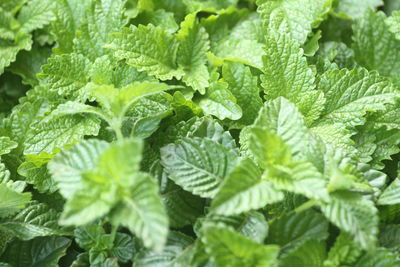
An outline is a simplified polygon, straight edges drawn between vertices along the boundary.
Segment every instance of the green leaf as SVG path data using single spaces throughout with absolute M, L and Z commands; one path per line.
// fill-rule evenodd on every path
M 153 11 L 147 10 L 143 10 L 137 15 L 133 21 L 133 24 L 136 25 L 140 24 L 145 25 L 151 24 L 155 26 L 159 27 L 163 29 L 167 32 L 172 34 L 176 32 L 177 31 L 179 27 L 176 21 L 173 13 L 166 11 L 162 9 L 158 9 Z M 146 2 L 144 1 L 138 1 L 141 2 Z
M 345 18 L 356 19 L 363 15 L 368 9 L 375 8 L 380 6 L 384 4 L 382 0 L 367 0 L 360 2 L 352 0 L 342 0 L 338 2 L 338 6 L 336 7 L 335 11 Z
M 400 78 L 395 69 L 399 68 L 400 53 L 398 52 L 400 48 L 400 43 L 389 29 L 388 25 L 385 23 L 386 15 L 380 11 L 376 12 L 368 9 L 353 27 L 354 34 L 353 37 L 354 42 L 353 47 L 355 54 L 355 58 L 358 63 L 369 70 L 375 70 L 379 72 L 379 74 L 392 78 L 398 82 Z
M 195 137 L 193 138 L 183 138 L 175 144 L 169 144 L 161 149 L 161 153 L 162 163 L 170 179 L 187 191 L 205 198 L 215 196 L 219 186 L 223 179 L 227 176 L 234 166 L 238 156 L 235 151 L 227 148 L 222 145 L 207 138 L 201 138 Z
M 300 0 L 302 1 L 294 0 L 273 1 L 257 0 L 258 10 L 257 10 L 265 21 L 266 25 L 270 30 L 278 32 L 287 32 L 296 40 L 301 44 L 305 42 L 309 33 L 312 31 L 312 28 L 316 28 L 324 18 L 330 10 L 333 1 L 329 0 Z
M 57 223 L 58 219 L 58 212 L 50 208 L 46 205 L 42 203 L 31 202 L 27 207 L 20 211 L 15 217 L 8 219 L 0 221 L 0 230 L 7 232 L 20 239 L 25 240 L 29 240 L 39 236 L 43 236 L 64 235 L 68 233 L 60 228 Z
M 232 171 L 224 181 L 221 186 L 221 187 L 212 202 L 211 211 L 218 214 L 229 215 L 239 214 L 243 212 L 262 208 L 266 205 L 281 201 L 284 197 L 283 193 L 277 189 L 271 181 L 263 180 L 261 177 L 262 174 L 258 167 L 249 159 L 243 159 Z
M 393 12 L 392 12 L 391 16 L 386 19 L 385 21 L 388 26 L 389 26 L 389 30 L 393 33 L 394 33 L 397 39 L 400 39 L 400 11 L 395 11 Z
M 202 240 L 206 246 L 206 250 L 217 267 L 221 266 L 277 266 L 278 247 L 273 245 L 263 245 L 255 242 L 227 228 L 218 227 L 212 226 L 214 227 L 207 227 L 204 231 L 202 238 Z
M 358 244 L 354 242 L 353 237 L 349 234 L 345 232 L 341 232 L 337 238 L 333 246 L 330 250 L 327 258 L 324 263 L 324 266 L 330 267 L 331 266 L 341 266 L 342 264 L 347 265 L 353 264 L 361 254 L 362 250 Z
M 9 12 L 0 7 L 0 37 L 6 39 L 10 39 L 10 40 L 14 39 L 15 35 L 15 31 L 17 30 L 20 25 L 19 24 L 15 19 L 12 13 Z
M 8 70 L 22 77 L 23 80 L 22 83 L 34 86 L 38 84 L 38 80 L 36 74 L 40 72 L 41 66 L 45 64 L 47 60 L 51 53 L 51 49 L 44 47 L 39 47 L 38 45 L 34 45 L 31 51 L 21 51 L 18 55 L 16 61 L 8 67 Z
M 185 74 L 182 79 L 185 83 L 201 93 L 204 94 L 206 89 L 209 85 L 209 80 L 210 76 L 206 65 L 207 61 L 206 53 L 209 49 L 210 46 L 207 33 L 203 27 L 199 23 L 196 17 L 196 13 L 193 13 L 186 16 L 185 20 L 181 24 L 181 28 L 176 36 L 180 44 L 177 58 L 178 64 L 182 67 L 185 72 Z
M 390 82 L 380 76 L 375 72 L 370 73 L 364 69 L 355 69 L 351 71 L 344 69 L 328 72 L 322 74 L 319 81 L 318 88 L 324 92 L 326 100 L 325 108 L 318 123 L 340 123 L 346 126 L 351 127 L 365 123 L 364 115 L 368 111 L 372 112 L 386 109 L 385 104 L 395 103 L 394 102 L 398 95 Z
M 6 154 L 10 153 L 10 151 L 17 147 L 18 144 L 10 139 L 9 137 L 0 137 L 0 156 Z
M 71 240 L 64 237 L 52 236 L 50 237 L 39 237 L 29 241 L 24 241 L 16 240 L 12 242 L 2 256 L 2 260 L 3 260 L 9 263 L 14 267 L 23 267 L 46 266 L 58 266 L 58 262 L 60 258 L 66 254 L 67 250 L 71 243 Z
M 122 200 L 114 209 L 110 214 L 112 222 L 116 224 L 121 224 L 129 229 L 143 240 L 145 246 L 160 251 L 163 249 L 168 235 L 168 218 L 164 207 L 158 192 L 158 188 L 151 176 L 142 174 L 136 177 L 135 185 L 132 187 L 131 196 L 125 196 Z
M 385 249 L 381 248 L 378 249 L 378 250 L 371 252 L 366 253 L 352 266 L 357 267 L 371 267 L 375 266 L 390 267 L 394 267 L 400 264 L 400 262 L 396 254 L 394 254 Z
M 18 15 L 18 20 L 21 25 L 20 31 L 22 32 L 29 33 L 35 30 L 42 28 L 46 25 L 50 23 L 50 22 L 54 17 L 53 10 L 56 4 L 52 1 L 46 0 L 30 0 L 28 4 L 21 9 Z
M 229 216 L 220 215 L 214 214 L 209 214 L 205 217 L 199 218 L 194 226 L 195 234 L 201 235 L 202 230 L 210 225 L 212 226 L 227 227 L 233 229 L 248 238 L 261 244 L 264 242 L 265 238 L 268 234 L 268 224 L 263 214 L 253 211 L 241 215 Z
M 75 51 L 86 56 L 93 61 L 99 57 L 110 53 L 111 51 L 103 47 L 111 41 L 110 34 L 119 31 L 122 26 L 126 23 L 122 16 L 123 16 L 123 11 L 125 0 L 101 0 L 99 1 L 93 1 L 91 6 L 86 12 L 83 22 L 78 29 L 74 43 Z
M 169 179 L 168 178 L 167 174 L 161 164 L 160 159 L 156 162 L 152 164 L 150 171 L 160 186 L 160 192 L 161 198 L 164 204 L 167 211 L 170 226 L 175 228 L 179 228 L 185 226 L 193 224 L 196 220 L 196 219 L 204 214 L 204 209 L 205 201 L 201 198 L 190 193 L 184 190 Z
M 4 40 L 0 38 L 0 74 L 4 73 L 4 68 L 8 66 L 17 59 L 16 58 L 16 57 L 19 51 L 24 50 L 30 50 L 32 45 L 32 43 L 31 36 L 26 34 L 19 34 L 13 42 L 12 42 L 8 40 Z
M 323 266 L 324 260 L 326 256 L 326 245 L 324 242 L 310 239 L 306 241 L 306 242 L 297 247 L 292 251 L 284 256 L 281 257 L 280 262 L 280 266 L 287 266 L 310 267 L 316 267 Z
M 107 142 L 98 140 L 84 140 L 74 145 L 67 150 L 62 151 L 53 159 L 49 162 L 48 167 L 49 171 L 56 182 L 61 194 L 67 199 L 71 198 L 77 190 L 79 190 L 82 186 L 82 174 L 95 168 L 100 157 L 100 156 L 107 148 L 109 146 Z
M 315 90 L 314 79 L 314 71 L 308 66 L 306 58 L 303 55 L 303 51 L 298 43 L 287 34 L 269 34 L 266 39 L 268 44 L 265 49 L 267 51 L 263 57 L 263 70 L 264 74 L 261 76 L 262 86 L 266 94 L 267 99 L 274 99 L 280 96 L 284 97 L 293 103 L 296 103 L 300 111 L 305 117 L 307 124 L 310 124 L 318 118 L 323 108 L 324 100 L 323 94 L 319 91 Z
M 379 242 L 381 246 L 386 248 L 393 252 L 397 252 L 398 253 L 400 249 L 400 243 L 398 242 L 400 234 L 400 229 L 399 224 L 386 224 L 380 229 Z
M 57 7 L 54 9 L 55 19 L 52 23 L 52 32 L 59 46 L 54 50 L 61 54 L 68 53 L 73 51 L 73 40 L 78 29 L 83 22 L 86 14 L 86 10 L 92 5 L 93 1 L 87 1 L 83 2 L 78 0 L 56 0 Z
M 70 145 L 88 135 L 97 135 L 100 127 L 100 122 L 97 118 L 90 115 L 74 115 L 70 116 L 66 116 L 48 120 L 45 119 L 34 126 L 28 131 L 24 154 L 40 154 L 41 152 L 52 153 L 58 148 L 62 148 L 67 145 Z
M 260 96 L 260 91 L 258 85 L 258 81 L 257 76 L 253 76 L 249 68 L 240 63 L 232 62 L 225 62 L 222 69 L 222 75 L 224 80 L 228 85 L 229 89 L 237 100 L 237 105 L 241 106 L 242 112 L 242 118 L 233 124 L 244 125 L 248 125 L 253 123 L 258 114 L 258 113 L 262 106 L 262 100 Z
M 42 66 L 42 74 L 39 76 L 50 89 L 57 91 L 61 95 L 77 97 L 85 97 L 85 95 L 82 96 L 82 88 L 85 87 L 89 80 L 87 76 L 91 69 L 91 63 L 87 58 L 80 54 L 70 53 L 72 54 L 56 55 L 49 58 L 47 64 Z
M 399 204 L 400 202 L 400 179 L 396 178 L 383 192 L 380 196 L 377 203 L 380 205 L 390 205 Z
M 342 191 L 344 192 L 336 192 L 330 194 L 330 199 L 328 203 L 320 203 L 321 210 L 330 221 L 342 230 L 351 234 L 354 239 L 362 248 L 367 249 L 373 248 L 376 244 L 376 235 L 378 230 L 377 227 L 378 223 L 377 210 L 372 202 L 358 193 Z
M 194 242 L 192 238 L 181 233 L 177 232 L 171 231 L 168 236 L 167 242 L 163 252 L 145 251 L 140 252 L 136 255 L 133 266 L 136 267 L 168 266 L 175 266 L 176 261 L 181 255 L 185 253 L 185 250 L 188 250 L 193 243 Z
M 320 171 L 323 167 L 322 161 L 324 150 L 324 146 L 318 138 L 310 133 L 305 124 L 303 117 L 295 105 L 281 96 L 276 99 L 271 101 L 265 102 L 264 106 L 260 111 L 256 120 L 249 129 L 249 135 L 246 144 L 252 155 L 256 158 L 259 165 L 264 168 L 268 168 L 268 164 L 279 164 L 284 165 L 290 162 L 292 158 L 301 161 L 306 160 L 312 162 Z
M 12 188 L 3 183 L 0 183 L 0 217 L 8 217 L 6 216 L 12 215 L 16 213 L 25 207 L 29 202 L 31 198 L 31 193 L 23 193 L 18 191 L 20 190 L 15 190 Z
M 328 223 L 322 215 L 312 210 L 308 210 L 300 213 L 288 213 L 276 219 L 271 221 L 269 234 L 267 238 L 266 242 L 270 244 L 275 244 L 280 245 L 282 253 L 290 253 L 290 251 L 300 246 L 304 243 L 310 240 L 317 241 L 325 240 L 328 236 Z
M 153 75 L 162 80 L 169 80 L 175 77 L 179 79 L 183 76 L 183 71 L 177 66 L 176 61 L 178 47 L 178 43 L 176 39 L 161 29 L 150 25 L 146 26 L 140 25 L 138 27 L 132 26 L 129 28 L 124 28 L 122 32 L 111 35 L 113 42 L 107 46 L 115 51 L 115 56 L 119 59 L 126 59 L 126 63 L 136 68 L 140 71 L 144 71 L 151 75 Z
M 232 93 L 228 88 L 228 84 L 220 80 L 218 81 L 213 81 L 207 89 L 205 96 L 201 98 L 199 104 L 203 111 L 207 115 L 212 115 L 216 117 L 221 120 L 227 119 L 236 120 L 240 119 L 242 116 L 242 109 L 236 103 L 236 99 Z

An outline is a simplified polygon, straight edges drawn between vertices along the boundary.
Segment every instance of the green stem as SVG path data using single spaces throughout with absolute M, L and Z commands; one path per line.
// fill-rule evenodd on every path
M 118 228 L 118 226 L 116 226 L 112 225 L 111 236 L 111 240 L 113 244 L 114 242 Z
M 315 204 L 316 206 L 316 201 L 314 200 L 308 200 L 308 201 L 304 203 L 297 207 L 294 211 L 295 213 L 299 213 L 304 211 L 314 206 Z

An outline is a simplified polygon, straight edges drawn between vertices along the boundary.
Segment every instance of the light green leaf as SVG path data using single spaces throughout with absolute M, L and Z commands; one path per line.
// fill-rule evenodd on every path
M 56 19 L 52 22 L 52 32 L 59 46 L 55 50 L 58 54 L 69 53 L 73 51 L 73 40 L 75 37 L 76 32 L 82 23 L 83 23 L 86 12 L 93 2 L 92 1 L 68 0 L 57 0 L 56 2 L 57 6 L 54 10 L 55 16 Z
M 11 40 L 15 38 L 15 32 L 20 26 L 18 22 L 15 19 L 12 13 L 11 13 L 6 10 L 4 10 L 0 5 L 0 38 Z
M 24 50 L 30 50 L 32 45 L 32 43 L 31 36 L 26 34 L 20 34 L 15 38 L 14 42 L 9 42 L 11 41 L 7 40 L 0 39 L 0 74 L 4 73 L 4 68 L 8 66 L 17 59 L 16 58 L 16 57 L 19 51 Z
M 89 9 L 88 8 L 82 24 L 78 29 L 74 43 L 74 50 L 79 53 L 84 55 L 93 61 L 97 58 L 113 52 L 103 47 L 111 41 L 110 34 L 119 31 L 121 27 L 125 25 L 126 21 L 122 17 L 125 0 L 101 0 L 99 1 L 93 1 Z
M 258 113 L 262 106 L 262 100 L 260 96 L 260 90 L 258 86 L 258 81 L 257 77 L 252 74 L 249 68 L 240 63 L 234 62 L 225 62 L 222 69 L 222 75 L 224 80 L 228 85 L 229 89 L 237 100 L 237 104 L 241 107 L 243 114 L 241 119 L 234 123 L 234 125 L 248 125 L 254 122 L 255 118 L 257 117 Z
M 227 119 L 236 120 L 240 119 L 242 116 L 242 111 L 240 107 L 236 103 L 236 99 L 232 93 L 228 88 L 228 84 L 220 80 L 218 81 L 213 81 L 210 86 L 207 90 L 205 96 L 201 98 L 199 104 L 203 111 L 207 115 L 212 115 L 216 117 L 221 120 Z
M 385 21 L 388 26 L 390 31 L 395 34 L 396 37 L 399 41 L 400 37 L 400 11 L 396 11 L 392 12 L 391 16 L 386 19 Z
M 185 20 L 181 24 L 181 28 L 176 36 L 180 44 L 177 57 L 178 63 L 183 69 L 186 72 L 182 79 L 187 85 L 192 87 L 197 90 L 202 94 L 204 94 L 206 89 L 209 85 L 209 80 L 210 76 L 206 65 L 207 61 L 206 52 L 209 50 L 210 46 L 207 33 L 203 27 L 199 23 L 196 17 L 196 13 L 193 13 L 186 16 Z
M 97 135 L 100 128 L 100 123 L 99 119 L 91 115 L 73 115 L 71 116 L 65 116 L 56 118 L 48 121 L 44 120 L 35 125 L 28 131 L 25 146 L 24 154 L 40 154 L 41 152 L 54 153 L 56 148 L 62 149 L 64 146 L 72 144 L 77 141 L 88 135 Z
M 0 156 L 6 154 L 11 153 L 9 152 L 18 146 L 18 144 L 17 143 L 13 141 L 8 137 L 0 137 Z
M 335 12 L 337 12 L 342 16 L 344 15 L 345 18 L 356 19 L 363 15 L 367 10 L 372 8 L 376 8 L 384 4 L 382 0 L 365 0 L 361 2 L 356 0 L 339 0 L 337 8 L 336 6 Z
M 267 167 L 268 163 L 276 163 L 281 164 L 289 162 L 290 158 L 297 159 L 306 159 L 312 162 L 319 170 L 321 168 L 324 149 L 323 145 L 316 136 L 312 135 L 305 125 L 303 117 L 295 105 L 283 97 L 279 97 L 274 100 L 266 102 L 260 111 L 258 117 L 249 130 L 250 134 L 246 143 L 248 148 L 257 159 L 260 166 Z M 254 134 L 254 138 L 250 137 Z
M 377 210 L 374 205 L 373 202 L 358 193 L 342 191 L 342 192 L 330 193 L 330 199 L 328 203 L 320 203 L 321 210 L 330 221 L 342 230 L 351 234 L 353 238 L 362 248 L 366 249 L 373 248 L 376 244 L 376 238 L 378 222 Z
M 277 259 L 279 248 L 273 245 L 263 245 L 255 242 L 227 228 L 217 227 L 214 226 L 205 228 L 203 233 L 202 240 L 206 246 L 206 250 L 217 267 L 230 266 L 268 266 L 273 267 L 277 266 Z
M 84 140 L 74 145 L 70 148 L 59 153 L 54 159 L 49 162 L 48 167 L 49 171 L 56 182 L 61 194 L 67 199 L 70 199 L 74 194 L 74 193 L 82 187 L 82 174 L 95 168 L 99 159 L 101 154 L 108 148 L 108 142 L 97 140 Z
M 178 232 L 171 231 L 168 236 L 167 242 L 165 247 L 163 251 L 158 253 L 153 251 L 143 251 L 137 254 L 134 260 L 133 267 L 142 267 L 165 266 L 174 266 L 176 260 L 190 248 L 191 245 L 193 245 L 194 240 L 190 237 Z
M 111 219 L 113 223 L 122 225 L 128 228 L 143 240 L 145 246 L 153 249 L 157 251 L 161 251 L 165 245 L 168 233 L 168 217 L 158 192 L 158 188 L 151 176 L 143 174 L 136 176 L 135 183 L 131 188 L 131 196 L 125 196 L 122 200 L 113 210 L 110 215 Z
M 152 24 L 153 25 L 159 27 L 163 29 L 167 32 L 172 34 L 176 32 L 179 28 L 179 25 L 178 25 L 174 16 L 175 14 L 171 12 L 166 11 L 162 9 L 158 9 L 153 11 L 147 10 L 143 10 L 132 20 L 132 24 L 137 25 L 141 24 L 144 25 Z M 139 0 L 139 2 L 145 2 L 146 0 L 145 1 Z M 151 3 L 153 1 L 146 1 Z
M 0 217 L 6 217 L 12 215 L 16 213 L 25 207 L 29 202 L 31 198 L 31 194 L 29 193 L 23 193 L 18 190 L 15 190 L 12 188 L 3 183 L 0 183 Z
M 330 250 L 327 258 L 324 263 L 324 266 L 329 267 L 334 267 L 344 265 L 350 265 L 354 263 L 361 254 L 362 250 L 358 244 L 354 242 L 353 237 L 349 234 L 345 232 L 341 232 L 337 238 L 333 246 Z
M 80 54 L 70 53 L 72 54 L 54 55 L 49 58 L 47 64 L 42 66 L 42 72 L 39 76 L 50 89 L 57 91 L 61 95 L 68 96 L 72 96 L 76 98 L 83 98 L 85 97 L 83 89 L 89 81 L 87 75 L 91 69 L 91 63 L 87 58 Z
M 257 10 L 265 21 L 267 27 L 271 30 L 277 32 L 287 32 L 296 40 L 301 44 L 305 42 L 309 33 L 312 31 L 312 28 L 316 28 L 324 18 L 330 10 L 333 0 L 281 0 L 277 1 L 257 0 L 258 10 Z
M 321 75 L 318 88 L 324 92 L 326 100 L 326 105 L 321 118 L 318 123 L 341 123 L 348 127 L 352 127 L 365 123 L 364 115 L 368 111 L 372 112 L 386 109 L 385 104 L 392 104 L 399 95 L 388 81 L 380 76 L 375 72 L 370 73 L 364 69 L 355 69 L 351 71 L 344 69 L 327 72 Z
M 400 179 L 398 178 L 396 178 L 383 192 L 380 196 L 377 203 L 380 205 L 392 205 L 399 204 L 400 202 Z
M 132 26 L 129 28 L 124 28 L 122 32 L 111 35 L 113 42 L 107 46 L 115 51 L 115 56 L 119 59 L 126 59 L 126 63 L 136 68 L 140 71 L 144 71 L 151 75 L 153 75 L 162 80 L 169 80 L 175 77 L 179 79 L 183 76 L 183 71 L 177 66 L 176 61 L 178 46 L 178 41 L 172 36 L 161 29 L 150 25 L 146 26 L 140 25 L 138 27 Z
M 141 97 L 151 95 L 156 93 L 175 88 L 172 86 L 170 86 L 164 83 L 152 82 L 146 82 L 136 83 L 127 86 L 121 89 L 117 89 L 112 86 L 105 85 L 99 86 L 92 84 L 86 89 L 91 93 L 91 95 L 95 100 L 101 104 L 105 111 L 109 111 L 116 117 L 124 115 L 123 113 L 128 111 L 129 107 L 133 105 L 135 101 Z
M 34 30 L 42 28 L 46 25 L 50 23 L 50 21 L 54 19 L 54 15 L 53 10 L 55 7 L 54 1 L 46 0 L 31 0 L 21 9 L 18 15 L 18 20 L 21 25 L 20 31 L 22 32 L 29 33 Z
M 267 37 L 266 53 L 263 57 L 263 70 L 264 74 L 261 76 L 262 86 L 266 94 L 267 99 L 274 99 L 280 96 L 284 97 L 293 103 L 296 103 L 300 111 L 305 117 L 306 123 L 310 124 L 318 118 L 322 110 L 325 101 L 322 92 L 315 90 L 314 80 L 315 81 L 313 70 L 308 66 L 306 58 L 303 55 L 303 51 L 295 40 L 286 34 L 269 34 Z
M 205 198 L 215 196 L 219 186 L 225 177 L 227 176 L 234 166 L 238 156 L 236 152 L 229 149 L 218 143 L 206 138 L 192 137 L 194 138 L 183 138 L 175 144 L 169 144 L 161 149 L 161 153 L 162 163 L 170 179 L 187 191 Z
M 273 183 L 269 181 L 261 179 L 262 174 L 258 167 L 249 159 L 243 159 L 232 171 L 224 181 L 214 199 L 211 206 L 211 211 L 218 214 L 229 215 L 239 214 L 243 212 L 262 208 L 266 205 L 281 201 L 284 197 L 284 195 L 281 191 L 277 190 Z
M 381 11 L 376 12 L 371 9 L 364 13 L 357 23 L 353 27 L 354 34 L 353 37 L 354 42 L 353 47 L 355 54 L 355 58 L 358 63 L 369 70 L 375 70 L 379 72 L 379 74 L 392 78 L 398 82 L 400 81 L 400 76 L 395 70 L 400 67 L 400 43 L 389 29 L 388 25 L 385 23 L 386 15 Z
M 265 218 L 263 214 L 254 211 L 239 215 L 231 216 L 227 216 L 215 214 L 209 214 L 205 217 L 199 218 L 194 226 L 194 230 L 196 234 L 201 235 L 202 230 L 210 225 L 212 226 L 227 227 L 233 229 L 248 238 L 261 244 L 263 243 L 268 233 L 269 228 L 268 223 Z

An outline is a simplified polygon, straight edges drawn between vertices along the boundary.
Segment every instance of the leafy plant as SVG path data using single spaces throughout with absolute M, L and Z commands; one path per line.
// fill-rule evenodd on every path
M 1 0 L 0 6 L 0 266 L 215 266 L 316 267 L 371 266 L 400 267 L 400 179 L 399 175 L 400 131 L 400 5 L 394 0 L 124 0 Z

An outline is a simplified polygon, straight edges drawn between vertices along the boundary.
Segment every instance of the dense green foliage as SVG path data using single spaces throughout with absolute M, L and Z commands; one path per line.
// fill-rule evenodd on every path
M 231 267 L 393 267 L 400 265 L 400 3 L 394 0 L 0 0 L 0 267 L 90 266 Z

